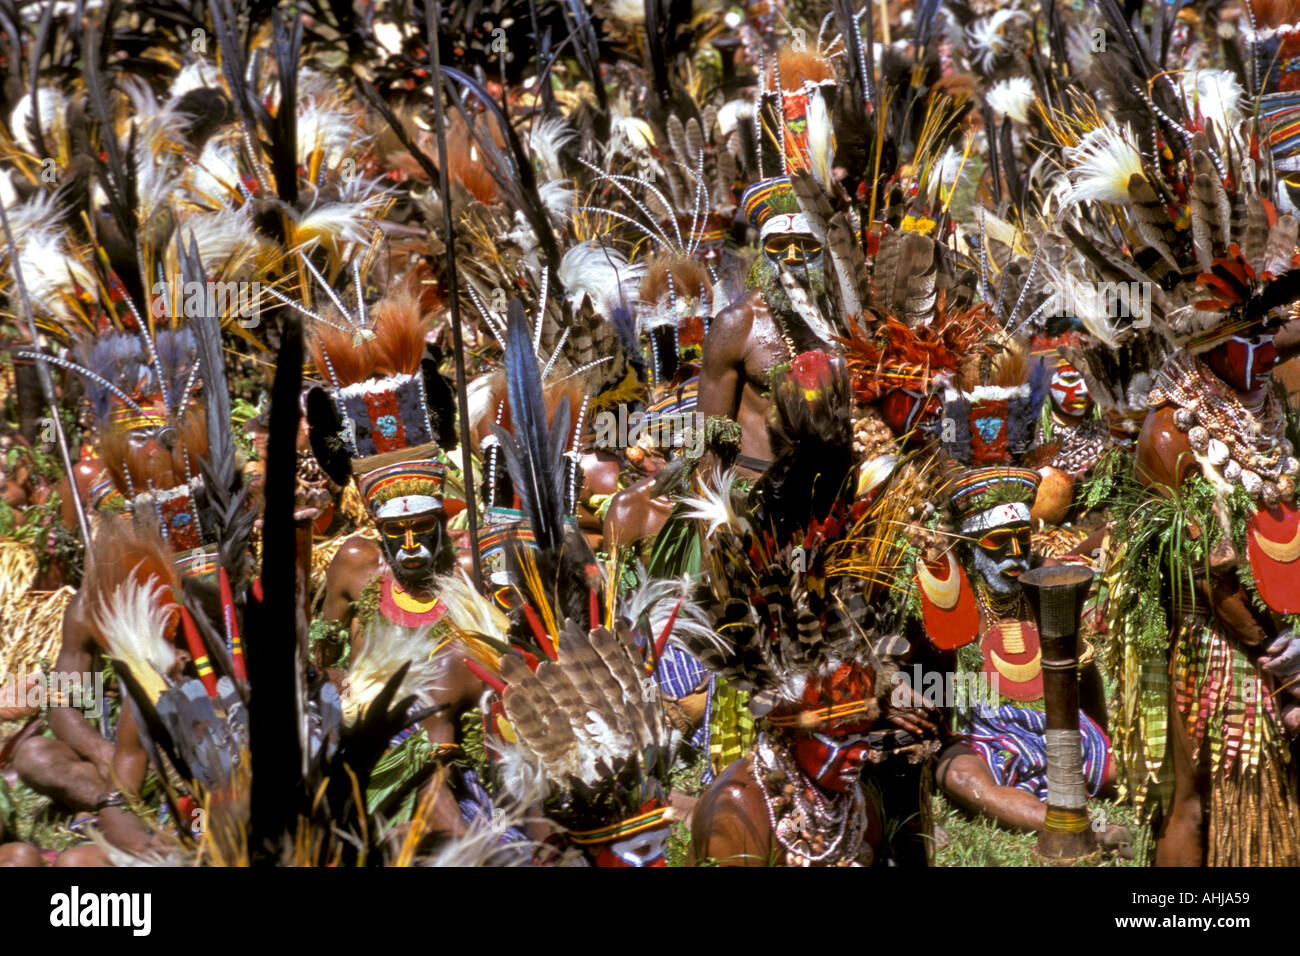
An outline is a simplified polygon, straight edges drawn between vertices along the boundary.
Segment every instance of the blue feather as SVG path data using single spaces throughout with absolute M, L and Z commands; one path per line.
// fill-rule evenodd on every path
M 142 369 L 147 362 L 143 343 L 137 336 L 120 332 L 109 332 L 94 339 L 78 342 L 74 348 L 79 363 L 90 372 L 103 378 L 129 395 L 134 393 L 139 383 Z M 83 386 L 96 420 L 103 425 L 113 408 L 113 393 L 101 383 L 82 375 Z
M 158 356 L 159 370 L 163 376 L 169 398 L 174 407 L 180 407 L 183 402 L 183 393 L 194 367 L 197 354 L 197 348 L 194 335 L 190 328 L 161 329 L 155 336 L 155 348 Z
M 640 346 L 636 333 L 636 320 L 633 312 L 625 301 L 611 310 L 609 319 L 625 349 L 632 355 L 640 355 Z
M 1050 370 L 1045 363 L 1034 363 L 1031 368 L 1029 379 L 1030 388 L 1029 415 L 1036 422 L 1041 412 L 1042 403 L 1046 400 L 1050 386 L 1051 376 Z

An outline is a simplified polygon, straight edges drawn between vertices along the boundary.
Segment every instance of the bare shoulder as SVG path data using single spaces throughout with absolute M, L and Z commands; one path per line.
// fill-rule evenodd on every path
M 752 320 L 756 306 L 762 305 L 763 299 L 760 290 L 752 290 L 744 296 L 722 310 L 710 321 L 710 330 L 717 328 L 734 328 L 742 324 L 747 328 Z
M 1176 489 L 1196 465 L 1187 435 L 1178 428 L 1174 420 L 1174 408 L 1162 407 L 1149 412 L 1144 422 L 1137 444 L 1138 476 L 1149 484 L 1159 484 Z
M 761 295 L 758 291 L 754 291 L 721 311 L 710 321 L 704 347 L 704 354 L 706 362 L 711 353 L 735 353 L 744 345 L 753 324 L 756 308 L 762 306 L 763 302 Z
M 692 823 L 691 862 L 701 862 L 709 860 L 723 866 L 743 866 L 766 865 L 770 862 L 771 832 L 763 797 L 752 775 L 748 758 L 742 758 L 726 769 L 701 798 L 694 811 Z
M 699 808 L 703 808 L 706 803 L 715 811 L 728 807 L 737 807 L 745 803 L 758 793 L 750 768 L 751 764 L 747 756 L 734 762 L 721 773 L 701 798 Z
M 332 560 L 330 570 L 359 567 L 375 563 L 382 558 L 382 552 L 377 542 L 371 539 L 359 536 L 353 536 L 342 544 Z
M 382 551 L 376 541 L 354 536 L 343 543 L 331 561 L 326 574 L 327 596 L 328 615 L 336 617 L 343 612 L 341 607 L 336 607 L 327 595 L 331 595 L 348 600 L 355 600 L 360 596 L 367 582 L 381 571 L 383 559 Z

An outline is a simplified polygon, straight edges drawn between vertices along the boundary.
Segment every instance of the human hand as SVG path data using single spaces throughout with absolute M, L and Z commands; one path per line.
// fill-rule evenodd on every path
M 29 691 L 41 682 L 43 676 L 38 672 L 34 672 L 19 680 L 14 680 L 0 687 L 0 704 L 10 703 L 10 706 L 0 706 L 0 721 L 12 721 L 25 720 L 40 713 L 40 707 L 27 705 Z
M 1287 630 L 1276 636 L 1267 646 L 1264 654 L 1259 659 L 1260 666 L 1274 678 L 1282 695 L 1300 702 L 1300 636 L 1293 630 Z

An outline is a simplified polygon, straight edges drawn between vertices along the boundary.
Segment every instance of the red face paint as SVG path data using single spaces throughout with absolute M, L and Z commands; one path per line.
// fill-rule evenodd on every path
M 1055 371 L 1052 378 L 1050 388 L 1053 405 L 1058 413 L 1073 418 L 1086 414 L 1092 404 L 1087 386 L 1078 370 L 1068 363 L 1062 363 Z
M 866 736 L 854 733 L 817 733 L 797 739 L 793 747 L 793 754 L 801 769 L 821 788 L 833 792 L 844 792 L 857 783 L 867 762 L 869 746 Z
M 592 855 L 594 865 L 598 867 L 618 867 L 637 868 L 666 867 L 665 848 L 670 832 L 669 827 L 665 826 L 631 835 L 633 836 L 603 844 Z
M 1272 334 L 1260 334 L 1252 337 L 1233 336 L 1205 354 L 1205 360 L 1216 375 L 1235 388 L 1244 392 L 1253 392 L 1268 384 L 1272 371 L 1278 360 L 1278 355 Z

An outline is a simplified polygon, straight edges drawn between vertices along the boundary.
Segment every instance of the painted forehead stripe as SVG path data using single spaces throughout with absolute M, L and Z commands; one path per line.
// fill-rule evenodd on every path
M 1030 519 L 1030 507 L 1023 503 L 1016 502 L 1002 504 L 970 516 L 963 521 L 962 526 L 963 533 L 1020 523 L 1028 523 Z

